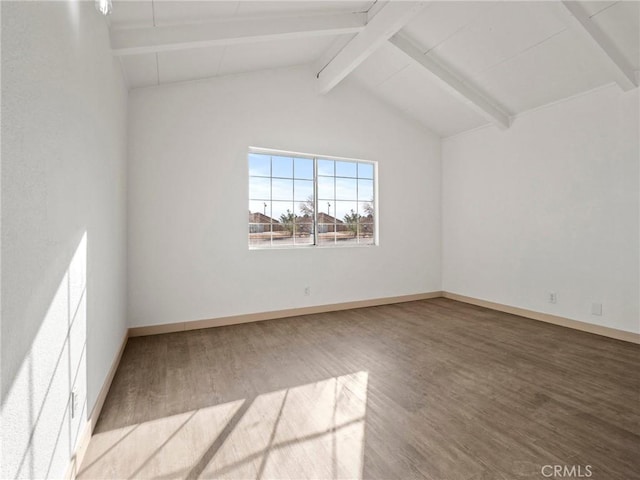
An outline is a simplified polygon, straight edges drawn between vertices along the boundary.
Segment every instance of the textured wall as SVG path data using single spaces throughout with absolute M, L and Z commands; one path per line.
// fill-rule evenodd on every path
M 443 246 L 443 287 L 447 291 L 632 332 L 640 332 L 639 161 L 638 89 L 624 94 L 615 85 L 520 116 L 509 130 L 503 132 L 489 127 L 443 141 Z M 592 303 L 602 303 L 602 316 L 591 315 Z M 557 292 L 557 304 L 548 303 L 549 292 Z
M 119 67 L 110 54 L 106 21 L 96 13 L 92 2 L 2 2 L 2 385 L 2 459 L 0 478 L 60 478 L 65 472 L 78 435 L 82 429 L 125 333 L 125 262 L 126 126 L 127 96 Z M 69 400 L 70 389 L 77 389 L 79 412 L 71 419 Z
M 325 97 L 317 94 L 312 71 L 304 67 L 254 73 L 172 86 L 135 90 L 130 93 L 130 136 L 128 226 L 129 317 L 132 326 L 184 321 L 440 290 L 440 139 L 397 113 L 346 81 Z M 252 146 L 379 161 L 379 246 L 368 248 L 311 248 L 275 250 L 248 250 L 247 242 L 248 176 L 247 149 Z M 311 286 L 311 296 L 304 296 L 304 286 Z

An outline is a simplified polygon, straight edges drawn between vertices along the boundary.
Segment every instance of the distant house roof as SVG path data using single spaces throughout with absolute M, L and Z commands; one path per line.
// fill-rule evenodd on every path
M 317 217 L 318 219 L 318 223 L 334 223 L 340 224 L 344 223 L 340 220 L 323 212 L 319 212 Z
M 265 224 L 274 223 L 279 223 L 278 221 L 274 219 L 259 212 L 254 212 L 256 213 L 249 212 L 249 223 L 261 223 Z

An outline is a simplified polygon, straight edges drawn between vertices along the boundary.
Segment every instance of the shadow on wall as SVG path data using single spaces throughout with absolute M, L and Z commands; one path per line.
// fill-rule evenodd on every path
M 2 414 L 3 418 L 2 433 L 3 437 L 2 454 L 3 462 L 0 478 L 44 478 L 59 477 L 63 475 L 74 450 L 76 441 L 87 416 L 86 389 L 87 261 L 87 234 L 85 230 L 80 240 L 33 338 L 14 377 L 3 392 Z M 72 390 L 76 394 L 74 403 L 71 394 Z
M 77 478 L 201 478 L 255 479 L 268 478 L 342 478 L 361 479 L 363 475 L 368 372 L 361 371 L 266 393 L 109 430 L 94 434 Z

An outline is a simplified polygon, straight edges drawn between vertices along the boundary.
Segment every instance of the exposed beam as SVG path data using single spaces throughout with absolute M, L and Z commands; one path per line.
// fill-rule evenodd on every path
M 436 83 L 456 97 L 460 99 L 499 127 L 506 130 L 510 125 L 510 120 L 509 115 L 496 105 L 496 103 L 489 99 L 448 69 L 441 65 L 431 57 L 424 55 L 422 50 L 415 46 L 411 41 L 401 34 L 398 34 L 390 38 L 390 42 L 413 61 L 425 69 L 431 76 Z
M 322 94 L 326 94 L 355 69 L 359 65 L 405 25 L 425 6 L 426 2 L 415 2 L 393 1 L 387 3 L 369 22 L 366 27 L 351 40 L 318 74 L 319 84 L 319 90 Z
M 606 35 L 593 22 L 583 8 L 578 2 L 570 1 L 562 1 L 559 5 L 565 24 L 571 29 L 580 35 L 585 42 L 589 44 L 607 66 L 615 78 L 616 83 L 625 91 L 631 90 L 639 85 L 633 68 Z
M 341 36 L 337 36 L 331 44 L 313 64 L 312 68 L 314 72 L 321 72 L 323 68 L 331 62 L 334 57 L 340 53 L 352 39 L 352 36 L 348 35 Z
M 388 4 L 390 0 L 376 0 L 374 4 L 372 5 L 371 6 L 367 12 L 367 23 L 369 23 L 379 12 L 381 10 Z
M 111 29 L 111 45 L 114 55 L 119 56 L 227 45 L 254 43 L 264 41 L 301 38 L 313 36 L 351 34 L 361 32 L 365 27 L 366 13 L 339 14 L 304 16 L 292 16 L 272 18 L 258 18 L 154 27 Z

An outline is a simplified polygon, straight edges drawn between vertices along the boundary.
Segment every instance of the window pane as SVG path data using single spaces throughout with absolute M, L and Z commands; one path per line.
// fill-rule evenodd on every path
M 337 201 L 335 211 L 335 217 L 342 222 L 357 222 L 357 202 Z
M 374 225 L 371 223 L 361 223 L 358 227 L 358 244 L 365 244 L 372 245 L 374 242 Z
M 271 182 L 270 178 L 260 177 L 250 177 L 249 182 L 249 198 L 254 199 L 269 200 L 271 197 Z
M 319 244 L 335 243 L 335 234 L 337 226 L 337 221 L 333 215 L 327 213 L 327 210 L 333 213 L 333 203 L 331 202 L 319 203 L 319 208 L 326 209 L 323 211 L 319 211 L 317 215 L 318 225 L 317 224 L 318 232 L 318 240 Z
M 250 216 L 253 215 L 250 219 L 250 222 L 259 223 L 270 223 L 271 219 L 271 201 L 254 200 L 249 201 L 249 212 Z
M 337 202 L 336 215 L 341 222 L 337 227 L 336 240 L 342 243 L 354 243 L 357 235 L 358 223 L 359 216 L 356 210 L 357 206 L 357 202 Z
M 313 223 L 296 223 L 294 226 L 294 240 L 295 244 L 313 244 L 314 239 L 313 236 Z
M 270 176 L 270 155 L 265 155 L 253 153 L 249 153 L 249 176 Z
M 304 214 L 300 215 L 300 212 L 296 212 L 296 215 L 294 220 L 296 225 L 309 225 L 313 227 L 313 216 Z M 313 228 L 312 228 L 308 231 L 313 231 Z
M 318 224 L 318 242 L 320 245 L 335 244 L 335 226 L 332 224 Z
M 249 223 L 249 246 L 270 246 L 271 242 L 271 224 L 259 224 Z
M 361 221 L 365 221 L 369 223 L 373 223 L 374 213 L 373 202 L 358 202 L 358 212 L 361 217 Z
M 326 222 L 330 223 L 334 222 L 335 218 L 335 202 L 327 200 L 319 199 L 318 202 L 318 222 L 324 222 L 326 217 Z
M 293 245 L 294 241 L 292 233 L 283 229 L 282 231 L 274 231 L 272 235 L 272 246 L 276 247 L 279 246 L 286 246 Z
M 317 159 L 318 169 L 318 175 L 333 176 L 335 175 L 334 166 L 335 161 L 331 160 Z
M 316 240 L 321 245 L 348 245 L 352 244 L 373 245 L 375 236 L 374 183 L 375 165 L 353 161 L 340 161 L 249 153 L 249 194 L 248 235 L 249 245 L 253 247 L 268 247 L 313 245 Z
M 374 194 L 373 184 L 373 180 L 358 179 L 358 199 L 362 201 L 372 201 Z
M 336 183 L 335 187 L 337 200 L 357 200 L 358 197 L 357 192 L 357 179 L 336 178 Z
M 317 181 L 318 185 L 318 198 L 333 200 L 335 198 L 334 181 L 334 177 L 319 177 Z M 319 207 L 320 211 L 324 208 Z
M 293 158 L 288 157 L 272 156 L 272 176 L 275 177 L 293 178 Z
M 295 215 L 294 212 L 294 204 L 290 201 L 286 202 L 282 201 L 273 201 L 272 204 L 272 215 L 274 222 L 283 223 L 292 223 Z
M 301 201 L 295 203 L 295 209 L 296 221 L 300 223 L 313 223 L 314 213 L 314 207 L 313 198 L 309 201 Z
M 311 200 L 313 203 L 313 181 L 309 180 L 294 180 L 294 200 L 299 201 L 304 201 Z
M 358 166 L 358 178 L 360 178 L 373 179 L 374 168 L 373 164 L 365 163 L 360 163 L 359 161 Z
M 293 244 L 293 238 L 294 222 L 295 216 L 292 202 L 273 202 L 273 213 L 274 221 L 278 222 L 273 224 L 272 244 L 273 246 L 282 245 L 288 245 Z
M 352 226 L 344 223 L 336 224 L 336 242 L 343 244 L 351 243 L 350 240 L 356 240 L 356 235 L 357 225 Z
M 306 179 L 313 180 L 313 159 L 298 158 L 294 158 L 294 177 L 298 179 Z
M 274 178 L 272 181 L 272 200 L 286 200 L 293 201 L 293 180 L 278 179 Z
M 336 161 L 335 164 L 336 172 L 336 176 L 345 177 L 353 177 L 353 178 L 357 177 L 357 164 L 354 162 L 350 162 Z

